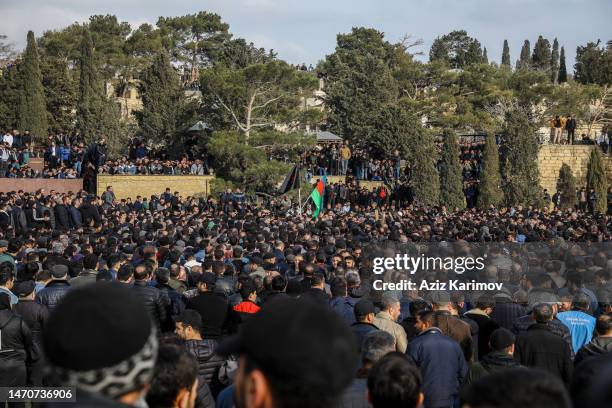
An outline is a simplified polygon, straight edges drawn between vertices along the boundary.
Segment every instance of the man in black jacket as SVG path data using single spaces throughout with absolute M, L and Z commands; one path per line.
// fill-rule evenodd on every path
M 56 226 L 61 229 L 65 230 L 71 228 L 73 224 L 72 223 L 71 216 L 69 210 L 69 198 L 65 195 L 62 202 L 58 202 L 54 207 L 54 211 L 56 219 Z
M 46 324 L 49 315 L 46 307 L 34 301 L 34 296 L 35 282 L 32 280 L 19 282 L 13 289 L 19 298 L 19 302 L 12 308 L 16 314 L 20 315 L 31 331 L 34 345 L 40 350 L 42 346 L 42 341 L 41 334 Z M 38 386 L 42 385 L 42 361 L 39 362 L 33 366 L 28 366 L 28 385 L 33 386 Z
M 201 381 L 208 384 L 215 397 L 221 391 L 222 386 L 218 380 L 219 369 L 226 360 L 214 353 L 217 346 L 217 341 L 213 339 L 202 338 L 201 331 L 201 316 L 196 310 L 185 310 L 176 320 L 176 334 L 185 341 L 186 348 L 196 359 L 198 366 L 198 373 Z
M 1 335 L 0 354 L 0 386 L 7 387 L 18 387 L 27 385 L 27 374 L 26 365 L 35 363 L 38 359 L 38 354 L 34 346 L 31 333 L 27 325 L 21 317 L 12 311 L 9 296 L 4 293 L 0 293 L 0 331 Z
M 202 316 L 202 336 L 206 338 L 216 339 L 220 337 L 226 322 L 229 310 L 229 305 L 224 296 L 214 293 L 214 287 L 216 280 L 216 274 L 209 272 L 205 272 L 200 275 L 198 284 L 197 282 L 198 295 L 190 299 L 187 304 L 187 308 L 197 311 Z
M 174 319 L 182 313 L 185 307 L 184 297 L 171 287 L 169 286 L 170 272 L 167 268 L 158 268 L 155 272 L 155 279 L 156 283 L 155 288 L 160 289 L 166 298 L 167 304 L 167 312 L 166 327 L 163 327 L 164 331 L 174 331 Z
M 489 342 L 491 333 L 499 327 L 497 323 L 491 319 L 490 315 L 495 307 L 495 302 L 494 298 L 488 295 L 481 295 L 476 302 L 476 308 L 472 309 L 465 313 L 465 315 L 475 321 L 478 325 L 478 360 L 482 359 L 485 355 L 491 351 Z
M 517 361 L 524 366 L 541 368 L 555 375 L 567 384 L 571 381 L 572 365 L 570 347 L 563 339 L 552 333 L 549 326 L 550 322 L 553 318 L 553 309 L 551 305 L 546 303 L 539 303 L 533 307 L 533 313 L 536 323 L 529 327 L 526 332 L 519 335 L 516 344 L 514 357 Z
M 68 269 L 65 265 L 54 265 L 51 270 L 51 276 L 52 280 L 42 289 L 36 294 L 36 301 L 42 305 L 46 306 L 50 313 L 54 309 L 63 297 L 67 294 L 71 287 L 67 279 Z
M 147 267 L 143 264 L 135 266 L 134 273 L 134 283 L 132 289 L 138 298 L 142 301 L 149 313 L 159 334 L 161 333 L 162 328 L 166 327 L 167 311 L 167 299 L 159 289 L 149 285 L 150 275 Z

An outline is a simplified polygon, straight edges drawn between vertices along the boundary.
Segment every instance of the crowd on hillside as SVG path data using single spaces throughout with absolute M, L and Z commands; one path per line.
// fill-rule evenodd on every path
M 358 180 L 386 181 L 390 183 L 394 180 L 398 180 L 402 175 L 402 161 L 399 151 L 394 152 L 393 157 L 383 158 L 376 158 L 364 149 L 350 145 L 346 142 L 339 143 L 319 144 L 309 151 L 302 155 L 301 163 L 305 171 L 306 182 L 310 182 L 311 178 L 326 175 L 337 176 L 348 176 Z
M 83 177 L 83 163 L 87 161 L 86 155 L 90 153 L 91 146 L 87 146 L 75 136 L 69 136 L 61 132 L 56 135 L 49 136 L 46 146 L 33 146 L 31 137 L 27 131 L 23 136 L 16 130 L 4 133 L 0 147 L 0 177 L 15 178 L 39 178 L 72 179 Z M 134 139 L 129 143 L 126 153 L 117 159 L 111 159 L 105 151 L 97 168 L 98 173 L 134 175 L 154 174 L 175 175 L 207 175 L 211 172 L 206 154 L 199 158 L 184 156 L 177 160 L 171 159 L 167 152 L 149 149 L 140 139 Z M 37 170 L 29 166 L 32 157 L 44 159 L 44 168 Z
M 68 194 L 41 191 L 0 193 L 0 324 L 3 342 L 0 357 L 0 386 L 60 385 L 77 387 L 77 406 L 222 407 L 418 407 L 456 407 L 461 403 L 474 407 L 604 406 L 611 389 L 606 369 L 612 355 L 612 256 L 610 218 L 588 212 L 525 208 L 474 210 L 449 213 L 442 208 L 365 204 L 331 206 L 316 221 L 284 200 L 255 205 L 240 192 L 228 190 L 219 198 L 182 197 L 169 189 L 152 199 L 116 200 L 111 187 L 99 198 L 82 191 Z M 446 256 L 487 256 L 484 269 L 463 274 L 440 267 L 420 276 L 393 268 L 380 275 L 373 273 L 377 257 L 408 253 L 436 241 Z M 501 290 L 468 291 L 392 288 L 374 290 L 375 279 L 395 284 L 411 277 L 436 282 L 502 282 Z

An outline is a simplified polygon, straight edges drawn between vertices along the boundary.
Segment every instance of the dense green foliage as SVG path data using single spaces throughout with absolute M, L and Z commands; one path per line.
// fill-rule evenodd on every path
M 510 68 L 511 66 L 510 52 L 508 42 L 507 40 L 504 40 L 503 51 L 501 61 L 501 66 L 506 68 Z
M 185 104 L 185 97 L 176 73 L 171 65 L 169 57 L 165 51 L 161 51 L 150 66 L 144 73 L 140 88 L 143 104 L 143 109 L 137 116 L 141 132 L 146 140 L 156 143 L 162 143 L 172 140 L 177 134 L 180 128 Z
M 503 190 L 505 194 L 505 200 L 508 205 L 538 205 L 541 201 L 541 190 L 539 180 L 539 171 L 537 163 L 538 147 L 536 135 L 536 127 L 524 109 L 515 109 L 506 113 L 505 121 L 502 132 L 501 166 Z
M 456 30 L 446 35 L 436 38 L 432 45 L 429 56 L 431 61 L 435 61 L 439 60 L 444 62 L 451 68 L 464 68 L 472 64 L 482 63 L 486 63 L 483 53 L 482 46 L 478 40 L 469 36 L 465 30 Z
M 589 83 L 601 85 L 608 85 L 612 84 L 612 41 L 609 40 L 606 47 L 600 46 L 599 41 L 596 43 L 590 42 L 585 46 L 579 46 L 577 49 L 575 68 L 575 79 L 579 82 L 586 84 Z
M 479 188 L 479 193 L 477 199 L 477 206 L 482 209 L 492 206 L 497 206 L 503 202 L 503 193 L 501 189 L 501 179 L 499 161 L 499 153 L 494 134 L 489 132 L 486 139 L 483 155 L 481 178 Z
M 587 170 L 587 190 L 593 189 L 597 195 L 596 210 L 597 212 L 606 214 L 607 210 L 607 195 L 608 185 L 602 154 L 599 148 L 593 148 L 591 154 Z
M 560 56 L 560 60 L 558 78 L 558 83 L 563 83 L 567 82 L 567 69 L 566 64 L 565 51 L 564 47 L 561 47 Z
M 456 134 L 453 130 L 446 129 L 443 133 L 443 143 L 440 164 L 440 204 L 445 206 L 450 209 L 463 209 L 466 205 L 466 200 L 463 191 L 463 182 L 462 171 L 459 154 L 459 147 Z
M 573 209 L 577 203 L 576 186 L 576 180 L 569 165 L 563 163 L 560 170 L 559 174 L 559 178 L 557 184 L 557 191 L 560 195 L 560 208 L 566 208 Z
M 27 35 L 27 46 L 23 58 L 23 62 L 20 66 L 21 88 L 19 93 L 18 118 L 18 128 L 24 130 L 29 130 L 36 142 L 40 142 L 44 140 L 47 134 L 48 126 L 45 95 L 43 88 L 38 52 L 33 32 L 29 31 Z

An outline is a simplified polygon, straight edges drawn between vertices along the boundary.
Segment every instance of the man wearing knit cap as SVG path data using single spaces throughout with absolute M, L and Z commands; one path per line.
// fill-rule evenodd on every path
M 493 371 L 504 368 L 517 367 L 521 365 L 513 358 L 514 350 L 515 335 L 507 329 L 503 328 L 498 328 L 492 332 L 489 342 L 492 351 L 484 356 L 480 362 L 476 362 L 470 365 L 467 378 L 465 383 L 469 384 L 486 375 Z
M 144 395 L 152 377 L 158 345 L 156 332 L 146 309 L 140 300 L 127 288 L 116 283 L 99 282 L 93 285 L 71 291 L 62 300 L 50 316 L 48 323 L 43 332 L 43 348 L 51 373 L 50 377 L 55 386 L 76 387 L 76 407 L 108 407 L 143 406 Z
M 328 307 L 307 300 L 279 299 L 268 302 L 260 312 L 244 323 L 242 332 L 220 344 L 216 352 L 222 355 L 239 355 L 239 365 L 235 383 L 236 406 L 252 408 L 279 407 L 292 407 L 313 408 L 335 406 L 342 392 L 349 384 L 357 367 L 356 345 L 349 329 L 339 316 Z

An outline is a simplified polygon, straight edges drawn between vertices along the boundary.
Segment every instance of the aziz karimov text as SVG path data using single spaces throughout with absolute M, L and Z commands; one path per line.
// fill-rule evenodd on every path
M 414 282 L 410 280 L 401 280 L 398 282 L 385 282 L 382 280 L 373 280 L 373 286 L 374 290 L 393 291 L 422 290 L 429 291 L 474 291 L 501 290 L 503 286 L 503 283 L 477 282 L 475 280 L 467 281 L 451 280 L 444 282 L 438 280 L 434 281 L 421 280 L 420 282 Z

